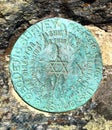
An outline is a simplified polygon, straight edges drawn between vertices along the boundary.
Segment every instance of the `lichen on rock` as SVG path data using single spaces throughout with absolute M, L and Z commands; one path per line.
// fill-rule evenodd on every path
M 111 130 L 112 128 L 112 121 L 107 121 L 102 117 L 100 117 L 94 120 L 92 120 L 88 123 L 87 124 L 87 125 L 83 127 L 84 129 L 91 130 Z

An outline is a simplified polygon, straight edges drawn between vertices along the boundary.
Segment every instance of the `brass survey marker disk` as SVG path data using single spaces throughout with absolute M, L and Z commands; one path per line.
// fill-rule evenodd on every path
M 49 112 L 63 112 L 75 109 L 84 104 L 89 100 L 97 89 L 99 85 L 100 81 L 102 77 L 102 61 L 99 47 L 96 41 L 90 32 L 81 25 L 73 21 L 61 18 L 50 18 L 37 23 L 33 25 L 24 32 L 20 37 L 15 44 L 11 53 L 10 60 L 10 69 L 11 77 L 15 90 L 22 99 L 27 103 L 33 107 L 37 109 Z

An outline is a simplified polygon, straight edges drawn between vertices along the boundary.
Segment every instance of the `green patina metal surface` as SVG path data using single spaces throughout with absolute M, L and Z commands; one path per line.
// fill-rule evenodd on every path
M 99 47 L 96 41 L 90 32 L 81 25 L 73 21 L 61 18 L 50 18 L 37 23 L 26 30 L 20 37 L 15 44 L 11 53 L 10 60 L 10 69 L 11 77 L 14 87 L 14 88 L 21 98 L 27 103 L 33 107 L 43 111 L 52 112 L 62 112 L 71 110 L 75 109 L 84 104 L 89 100 L 97 89 L 99 85 L 100 81 L 102 77 L 102 61 Z

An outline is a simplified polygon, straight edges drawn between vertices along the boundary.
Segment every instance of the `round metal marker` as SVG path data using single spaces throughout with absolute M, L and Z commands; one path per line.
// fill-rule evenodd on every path
M 102 77 L 102 61 L 100 52 L 99 47 L 96 41 L 90 32 L 81 25 L 73 21 L 61 18 L 50 18 L 37 23 L 33 25 L 24 32 L 20 37 L 15 44 L 11 53 L 10 60 L 10 69 L 11 77 L 14 87 L 14 88 L 21 98 L 27 103 L 33 107 L 37 109 L 49 112 L 63 112 L 75 109 L 84 104 L 89 100 L 97 89 L 99 85 L 100 81 Z

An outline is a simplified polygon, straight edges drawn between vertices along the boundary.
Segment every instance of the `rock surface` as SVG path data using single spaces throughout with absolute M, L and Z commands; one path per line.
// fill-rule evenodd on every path
M 99 88 L 95 95 L 94 94 L 93 101 L 97 103 L 96 111 L 102 115 L 106 118 L 112 120 L 112 25 L 109 29 L 109 32 L 105 32 L 105 31 L 98 28 L 99 27 L 91 26 L 86 26 L 93 34 L 97 41 L 98 41 L 101 51 L 103 63 L 104 66 L 103 79 Z
M 23 102 L 14 91 L 13 87 L 10 83 L 10 77 L 8 68 L 9 60 L 9 56 L 8 58 L 9 53 L 11 50 L 11 48 L 8 48 L 5 54 L 5 56 L 0 56 L 0 67 L 0 96 L 1 96 L 0 100 L 1 104 L 0 109 L 0 129 L 2 130 L 6 130 L 11 129 L 11 130 L 15 129 L 20 130 L 24 129 L 33 130 L 62 130 L 66 130 L 71 129 L 71 130 L 75 129 L 79 130 L 83 130 L 87 129 L 88 130 L 92 130 L 94 128 L 98 129 L 102 127 L 103 128 L 106 129 L 106 128 L 110 128 L 112 117 L 112 101 L 111 97 L 112 89 L 112 66 L 104 66 L 103 80 L 102 81 L 100 86 L 98 90 L 90 101 L 85 105 L 76 110 L 69 112 L 65 113 L 57 114 L 50 113 L 46 115 L 46 113 L 41 113 L 38 111 L 29 108 L 28 105 Z M 103 37 L 105 33 L 107 34 L 107 33 L 97 27 L 89 26 L 86 27 L 96 36 L 98 36 L 103 32 L 103 35 L 100 36 L 100 40 L 98 37 L 95 37 L 99 39 L 99 43 Z M 102 116 L 104 116 L 106 119 L 111 120 L 109 122 L 105 120 Z M 11 40 L 14 42 L 15 38 Z M 102 120 L 102 126 L 100 124 Z M 97 35 L 94 33 L 97 32 Z M 18 33 L 19 37 L 20 33 Z M 101 45 L 102 46 L 103 42 Z
M 102 115 L 107 119 L 112 120 L 112 66 L 106 66 L 104 69 L 103 79 L 99 88 L 95 95 L 94 94 L 93 101 L 97 103 L 96 111 Z
M 100 28 L 93 26 L 86 26 L 91 32 L 94 36 L 99 44 L 101 51 L 103 63 L 103 65 L 107 66 L 105 65 L 112 65 L 112 28 L 110 28 L 110 32 L 105 32 L 105 31 L 100 29 Z
M 62 129 L 62 130 L 70 128 L 77 128 L 77 130 L 79 130 L 89 121 L 91 117 L 90 108 L 92 109 L 92 108 L 89 103 L 88 107 L 86 106 L 83 108 L 81 108 L 76 111 L 66 113 L 62 113 L 58 114 L 49 113 L 49 115 L 45 115 L 44 113 L 40 113 L 37 111 L 32 111 L 25 105 L 18 101 L 12 93 L 11 89 L 12 89 L 8 82 L 8 78 L 7 71 L 4 70 L 5 65 L 4 61 L 4 59 L 0 65 L 0 105 L 0 130 L 58 130 Z M 84 111 L 87 114 L 85 115 L 84 116 Z
M 111 130 L 112 128 L 112 121 L 107 121 L 102 117 L 97 118 L 99 119 L 91 120 L 84 128 L 88 130 L 103 130 L 101 129 L 107 130 Z
M 111 0 L 67 0 L 34 0 L 0 0 L 0 60 L 0 118 L 0 130 L 70 130 L 98 130 L 103 129 L 107 130 L 112 128 L 112 45 L 112 27 L 111 20 L 112 11 L 111 13 L 112 8 L 112 4 Z M 10 52 L 14 44 L 17 39 L 24 31 L 26 29 L 31 25 L 45 18 L 54 17 L 54 16 L 65 17 L 77 21 L 82 24 L 86 26 L 93 34 L 96 38 L 99 44 L 101 49 L 104 68 L 103 77 L 102 81 L 98 90 L 90 101 L 89 101 L 83 106 L 76 110 L 65 113 L 55 114 L 57 113 L 52 113 L 46 114 L 30 108 L 30 107 L 21 100 L 21 98 L 15 96 L 14 90 L 10 83 L 10 77 L 8 68 Z
M 0 31 L 1 35 L 0 40 L 0 49 L 4 50 L 8 47 L 9 43 L 9 41 L 13 35 L 16 35 L 18 28 L 20 28 L 22 26 L 30 26 L 34 21 L 38 21 L 39 19 L 47 16 L 48 17 L 55 17 L 55 16 L 59 17 L 63 17 L 71 19 L 77 21 L 82 24 L 85 25 L 89 24 L 93 24 L 102 28 L 107 31 L 107 25 L 110 25 L 112 21 L 112 5 L 111 0 L 86 0 L 57 0 L 51 1 L 53 0 L 18 0 L 1 0 L 0 3 L 0 27 L 1 25 Z M 0 52 L 1 54 L 1 50 Z

